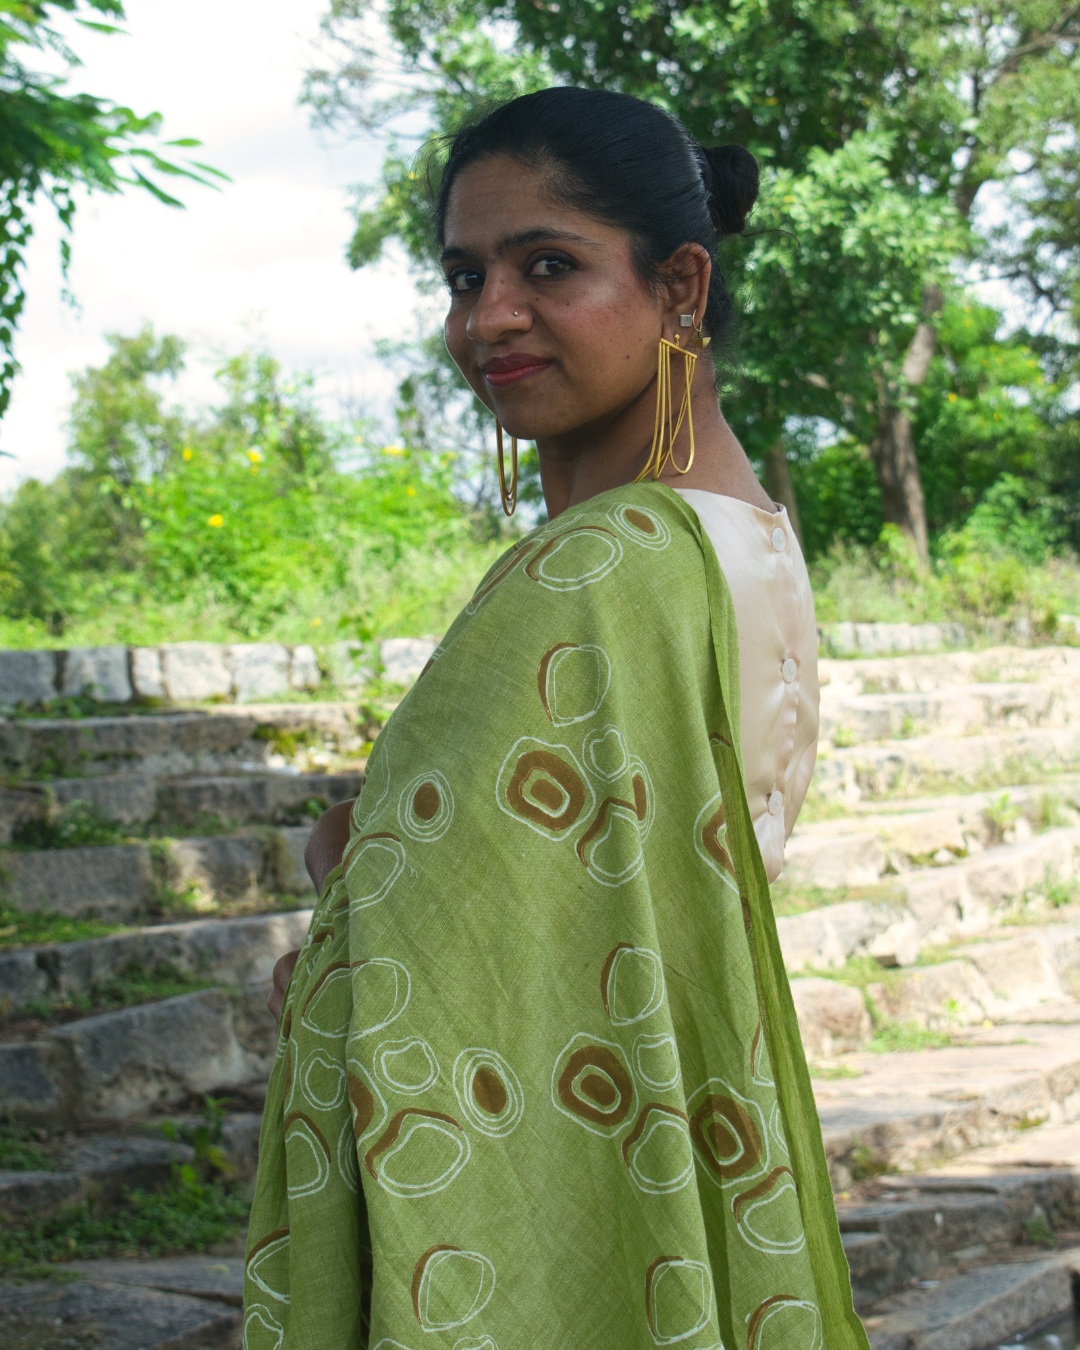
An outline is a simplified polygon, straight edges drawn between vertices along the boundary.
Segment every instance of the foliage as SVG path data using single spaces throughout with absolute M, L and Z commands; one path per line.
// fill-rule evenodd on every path
M 51 1171 L 56 1169 L 55 1151 L 50 1145 L 46 1132 L 12 1124 L 0 1124 L 0 1171 Z
M 125 834 L 113 818 L 94 802 L 76 798 L 54 814 L 43 819 L 27 822 L 18 829 L 17 842 L 26 847 L 36 849 L 109 845 L 121 842 Z
M 26 249 L 33 231 L 29 210 L 40 194 L 51 202 L 65 231 L 61 249 L 62 265 L 68 267 L 76 188 L 116 193 L 128 185 L 145 189 L 166 205 L 180 206 L 157 179 L 175 177 L 205 183 L 224 176 L 200 162 L 180 164 L 157 153 L 147 142 L 160 129 L 160 114 L 138 115 L 130 109 L 93 95 L 67 93 L 67 76 L 46 75 L 29 69 L 27 61 L 47 53 L 61 58 L 69 74 L 80 62 L 53 23 L 69 15 L 88 30 L 118 34 L 114 22 L 125 18 L 122 0 L 5 0 L 0 8 L 0 190 L 0 417 L 7 408 L 17 367 L 12 350 L 15 330 L 26 298 L 21 277 Z M 200 144 L 190 138 L 166 142 L 166 148 L 191 148 Z
M 104 924 L 94 920 L 76 919 L 44 911 L 25 912 L 13 908 L 0 901 L 0 951 L 11 950 L 24 946 L 35 946 L 80 941 L 109 936 L 123 930 L 122 926 Z
M 127 642 L 277 636 L 294 642 L 442 630 L 499 549 L 497 525 L 457 497 L 457 456 L 428 450 L 405 416 L 403 444 L 385 446 L 367 426 L 337 426 L 318 412 L 309 378 L 288 379 L 266 353 L 243 353 L 224 362 L 218 372 L 223 401 L 198 415 L 169 405 L 164 387 L 183 368 L 183 345 L 148 329 L 134 337 L 111 337 L 108 362 L 75 378 L 69 466 L 50 484 L 26 481 L 0 509 L 0 612 L 10 623 L 7 645 L 40 645 L 43 636 Z
M 429 276 L 429 201 L 443 150 L 435 139 L 425 165 L 409 155 L 408 133 L 446 134 L 499 99 L 556 83 L 615 89 L 651 99 L 677 114 L 703 143 L 736 140 L 764 161 L 768 186 L 754 239 L 727 247 L 724 262 L 744 300 L 741 373 L 727 375 L 726 410 L 755 459 L 785 434 L 791 459 L 802 464 L 790 419 L 825 418 L 843 433 L 825 463 L 803 473 L 803 486 L 863 507 L 842 516 L 828 505 L 807 526 L 816 555 L 837 539 L 872 545 L 882 510 L 867 451 L 891 443 L 885 432 L 912 418 L 934 532 L 957 528 L 1002 473 L 1032 478 L 1079 548 L 1080 457 L 1077 448 L 1075 319 L 1080 312 L 1080 144 L 1074 131 L 1080 106 L 1080 19 L 1066 0 L 973 1 L 956 7 L 928 3 L 767 0 L 748 6 L 725 0 L 565 0 L 543 5 L 530 0 L 392 0 L 378 10 L 366 0 L 332 0 L 325 20 L 327 59 L 309 74 L 306 95 L 317 119 L 340 126 L 395 129 L 378 188 L 359 195 L 350 263 L 363 266 L 394 238 Z M 1002 278 L 1039 308 L 1040 328 L 1004 343 L 995 331 L 964 332 L 956 310 L 971 312 L 959 276 Z M 935 282 L 945 291 L 941 356 L 927 385 L 909 358 L 921 319 L 934 322 Z M 1008 208 L 987 214 L 983 200 Z M 1047 388 L 1033 393 L 1036 372 Z
M 248 1220 L 249 1203 L 241 1192 L 220 1182 L 201 1182 L 191 1166 L 182 1166 L 161 1190 L 125 1189 L 123 1206 L 111 1212 L 97 1210 L 91 1201 L 84 1202 L 52 1218 L 32 1219 L 23 1226 L 0 1229 L 0 1268 L 13 1274 L 39 1263 L 118 1256 L 153 1257 L 173 1252 L 195 1252 L 232 1239 Z

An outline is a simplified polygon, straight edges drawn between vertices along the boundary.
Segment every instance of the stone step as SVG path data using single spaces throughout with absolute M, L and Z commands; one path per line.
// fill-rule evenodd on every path
M 941 1282 L 928 1281 L 929 1287 L 912 1289 L 890 1296 L 861 1311 L 872 1350 L 989 1350 L 1049 1322 L 1069 1317 L 1073 1310 L 1073 1287 L 1080 1271 L 1080 1245 L 1049 1256 L 1033 1255 L 968 1271 Z
M 269 984 L 260 984 L 236 991 L 212 989 L 82 1019 L 47 1031 L 33 1040 L 0 1044 L 0 1114 L 17 1122 L 55 1127 L 84 1122 L 134 1119 L 152 1110 L 175 1108 L 193 1094 L 222 1094 L 266 1080 L 276 1049 L 277 1027 L 266 1007 Z
M 0 844 L 8 843 L 34 823 L 45 821 L 74 801 L 89 801 L 106 817 L 120 826 L 141 826 L 153 823 L 185 827 L 204 826 L 212 820 L 227 824 L 298 824 L 339 801 L 357 796 L 364 776 L 356 770 L 339 773 L 311 773 L 255 772 L 159 779 L 139 772 L 0 787 Z
M 927 693 L 950 686 L 994 682 L 1026 682 L 1080 675 L 1080 648 L 1068 646 L 1028 647 L 997 646 L 991 648 L 927 655 L 907 655 L 849 660 L 823 658 L 819 660 L 819 679 L 823 689 L 831 693 L 841 689 L 854 694 Z
M 1080 724 L 1066 727 L 990 732 L 968 737 L 917 737 L 849 748 L 824 748 L 819 756 L 811 785 L 824 799 L 852 805 L 865 799 L 893 794 L 910 796 L 939 787 L 945 780 L 955 789 L 964 783 L 977 787 L 980 781 L 1040 780 L 1080 767 Z
M 839 1061 L 846 1076 L 815 1080 L 814 1085 L 834 1187 L 842 1192 L 861 1176 L 887 1171 L 912 1172 L 977 1149 L 1015 1139 L 1016 1131 L 1047 1120 L 1052 1126 L 1080 1118 L 1080 1040 L 1073 1025 L 1025 1024 L 970 1029 L 963 1044 L 945 1048 L 880 1054 L 864 1051 L 846 1055 Z
M 949 1171 L 913 1177 L 882 1177 L 861 1186 L 857 1198 L 837 1197 L 838 1220 L 851 1271 L 856 1306 L 868 1303 L 920 1281 L 936 1279 L 962 1265 L 994 1261 L 1022 1247 L 1031 1229 L 1049 1234 L 1075 1227 L 1075 1209 L 1080 1197 L 1080 1173 L 1068 1168 L 1026 1169 L 971 1177 Z
M 154 776 L 238 772 L 246 765 L 258 767 L 300 760 L 300 768 L 326 768 L 326 755 L 357 753 L 379 726 L 360 717 L 354 705 L 345 703 L 250 704 L 241 708 L 222 705 L 196 711 L 143 713 L 81 718 L 0 718 L 0 769 L 7 777 L 30 781 L 136 773 Z
M 191 1162 L 195 1151 L 186 1143 L 165 1138 L 160 1125 L 122 1134 L 98 1133 L 61 1137 L 50 1153 L 51 1170 L 0 1170 L 0 1222 L 9 1224 L 50 1218 L 85 1200 L 91 1200 L 97 1212 L 123 1207 L 125 1188 L 153 1189 L 169 1181 L 176 1165 Z M 246 1112 L 227 1115 L 222 1124 L 222 1154 L 231 1179 L 247 1179 L 255 1174 L 261 1114 Z M 173 1124 L 197 1126 L 200 1122 L 195 1118 L 172 1116 Z
M 1080 696 L 1075 679 L 1029 683 L 983 683 L 949 687 L 924 693 L 854 694 L 824 689 L 820 709 L 820 739 L 840 745 L 859 745 L 877 741 L 936 734 L 950 737 L 969 736 L 995 730 L 1065 726 L 1080 721 Z
M 307 825 L 198 838 L 164 839 L 152 842 L 42 850 L 7 850 L 3 855 L 3 874 L 0 885 L 6 903 L 24 912 L 41 911 L 73 918 L 91 918 L 110 923 L 127 923 L 146 919 L 168 903 L 168 895 L 194 894 L 194 903 L 208 906 L 213 902 L 252 900 L 268 895 L 311 895 L 312 887 L 302 857 L 313 825 Z
M 1080 859 L 1080 826 L 1052 830 L 1020 843 L 1000 846 L 956 863 L 898 877 L 880 899 L 847 901 L 777 918 L 779 936 L 788 970 L 838 968 L 854 955 L 872 954 L 888 965 L 913 965 L 924 945 L 946 943 L 989 931 L 1025 899 L 1045 894 L 1049 882 L 1066 882 L 1076 876 Z
M 895 972 L 887 980 L 867 986 L 867 994 L 879 1011 L 887 1016 L 931 1030 L 944 1030 L 991 1021 L 1007 1021 L 1029 1011 L 1035 1016 L 1048 1004 L 1054 1007 L 1055 1020 L 1080 1022 L 1080 924 L 1052 923 L 1022 935 L 963 945 L 952 960 Z
M 1052 824 L 1080 824 L 1080 780 L 1045 785 L 1028 785 L 950 797 L 939 803 L 927 797 L 905 809 L 871 811 L 868 802 L 857 815 L 798 824 L 786 846 L 782 879 L 787 885 L 829 888 L 871 886 L 891 874 L 903 874 L 921 867 L 951 865 L 959 858 L 1001 844 L 1022 842 Z
M 4 1344 L 16 1350 L 65 1350 L 69 1347 L 99 1346 L 103 1350 L 240 1350 L 243 1336 L 243 1257 L 205 1254 L 146 1261 L 94 1261 L 65 1263 L 64 1269 L 82 1276 L 67 1284 L 43 1279 L 0 1284 L 0 1324 L 4 1329 Z
M 312 912 L 308 909 L 281 914 L 271 914 L 233 919 L 211 919 L 159 925 L 103 938 L 0 952 L 0 989 L 9 1001 L 9 1011 L 16 1011 L 30 999 L 62 1002 L 91 994 L 96 987 L 136 965 L 146 972 L 165 967 L 180 974 L 238 987 L 270 980 L 275 962 L 283 953 L 300 947 L 306 935 Z

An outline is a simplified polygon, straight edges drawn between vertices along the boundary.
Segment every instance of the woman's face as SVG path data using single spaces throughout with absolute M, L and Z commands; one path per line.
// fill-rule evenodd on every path
M 655 377 L 657 343 L 663 328 L 671 335 L 665 316 L 668 299 L 645 285 L 634 269 L 628 235 L 553 199 L 544 191 L 544 175 L 501 155 L 478 161 L 459 174 L 449 196 L 442 263 L 451 295 L 444 331 L 447 348 L 475 393 L 495 413 L 511 436 L 550 442 L 605 427 L 641 395 Z

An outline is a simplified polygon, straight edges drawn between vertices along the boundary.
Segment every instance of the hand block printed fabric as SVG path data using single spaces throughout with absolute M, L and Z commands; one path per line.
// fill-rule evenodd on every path
M 488 574 L 375 744 L 342 865 L 327 881 L 288 992 L 265 1114 L 247 1260 L 245 1350 L 653 1350 L 865 1350 L 835 1219 L 821 1136 L 738 761 L 738 643 L 727 585 L 693 511 L 665 486 L 642 483 L 596 497 L 521 540 Z

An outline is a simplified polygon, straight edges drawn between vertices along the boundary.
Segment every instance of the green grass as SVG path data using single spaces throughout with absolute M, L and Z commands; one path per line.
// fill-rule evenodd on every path
M 47 1020 L 66 1015 L 93 1015 L 157 1001 L 213 987 L 215 982 L 202 980 L 163 963 L 148 970 L 135 961 L 121 971 L 96 985 L 89 994 L 77 995 L 62 1001 L 39 998 L 28 1000 L 21 1010 L 23 1014 Z
M 849 901 L 862 900 L 871 902 L 900 903 L 903 897 L 894 884 L 887 882 L 867 886 L 826 888 L 814 885 L 798 886 L 781 882 L 772 884 L 771 891 L 773 910 L 777 917 L 790 916 Z
M 831 1064 L 811 1063 L 810 1068 L 810 1078 L 833 1081 L 852 1079 L 863 1076 L 862 1071 L 845 1064 Z
M 54 1217 L 0 1230 L 0 1271 L 28 1274 L 37 1266 L 72 1260 L 113 1256 L 152 1257 L 172 1252 L 195 1252 L 232 1239 L 246 1224 L 251 1204 L 240 1189 L 220 1182 L 199 1182 L 193 1169 L 184 1166 L 162 1190 L 125 1189 L 123 1207 L 111 1212 L 99 1212 L 88 1200 Z
M 46 1133 L 21 1126 L 6 1124 L 0 1126 L 0 1170 L 17 1171 L 55 1171 L 55 1152 Z
M 124 926 L 104 924 L 93 920 L 77 919 L 41 911 L 24 913 L 0 902 L 0 951 L 16 949 L 20 947 L 72 942 L 104 937 L 125 931 Z

